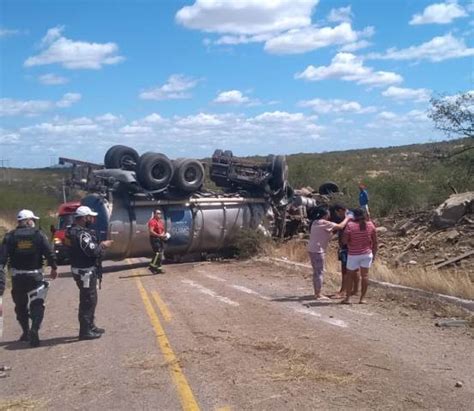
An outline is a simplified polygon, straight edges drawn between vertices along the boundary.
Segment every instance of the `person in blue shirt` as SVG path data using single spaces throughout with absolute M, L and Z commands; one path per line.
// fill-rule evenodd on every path
M 359 191 L 360 189 L 359 196 L 359 204 L 362 209 L 366 212 L 368 218 L 369 217 L 370 219 L 369 207 L 368 205 L 369 201 L 369 197 L 367 189 L 367 186 L 361 182 L 360 184 L 359 182 Z

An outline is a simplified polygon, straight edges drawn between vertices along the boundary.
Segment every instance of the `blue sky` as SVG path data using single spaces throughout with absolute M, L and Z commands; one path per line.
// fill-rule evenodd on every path
M 453 95 L 473 89 L 473 61 L 474 5 L 468 0 L 242 0 L 134 1 L 124 0 L 54 1 L 0 0 L 0 87 L 0 157 L 16 167 L 38 167 L 50 165 L 54 158 L 61 156 L 101 162 L 108 147 L 115 144 L 131 145 L 140 153 L 147 151 L 163 152 L 171 158 L 210 156 L 215 148 L 230 149 L 237 155 L 334 151 L 355 148 L 392 146 L 444 139 L 426 116 L 430 97 L 439 94 Z

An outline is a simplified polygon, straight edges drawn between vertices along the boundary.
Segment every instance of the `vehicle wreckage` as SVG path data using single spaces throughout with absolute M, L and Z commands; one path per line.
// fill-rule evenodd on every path
M 71 164 L 72 176 L 67 184 L 88 192 L 79 202 L 99 213 L 93 226 L 100 240 L 111 239 L 114 243 L 107 251 L 105 259 L 117 260 L 136 257 L 147 257 L 151 255 L 147 223 L 155 209 L 162 209 L 167 232 L 171 235 L 165 246 L 166 257 L 173 258 L 221 252 L 231 248 L 240 230 L 257 230 L 268 236 L 284 237 L 290 231 L 299 230 L 306 217 L 306 210 L 316 205 L 315 199 L 297 195 L 288 182 L 288 167 L 285 156 L 268 155 L 265 161 L 255 162 L 233 156 L 231 151 L 216 150 L 208 163 L 186 158 L 171 160 L 164 154 L 147 152 L 140 156 L 133 148 L 118 145 L 110 148 L 105 155 L 103 165 L 64 158 L 60 158 L 60 164 Z M 325 183 L 320 188 L 320 192 L 339 191 L 334 183 Z M 217 189 L 204 188 L 206 172 Z

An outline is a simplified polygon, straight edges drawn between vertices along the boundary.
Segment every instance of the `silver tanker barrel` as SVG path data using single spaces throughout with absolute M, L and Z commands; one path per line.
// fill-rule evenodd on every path
M 226 197 L 193 197 L 177 200 L 156 199 L 151 200 L 140 194 L 133 195 L 118 191 L 112 191 L 109 200 L 98 194 L 91 194 L 83 198 L 81 202 L 99 213 L 94 227 L 101 240 L 108 238 L 114 240 L 112 247 L 108 250 L 105 259 L 118 260 L 135 257 L 148 257 L 152 255 L 147 224 L 155 208 L 160 208 L 163 213 L 166 229 L 172 235 L 165 246 L 165 252 L 169 255 L 183 255 L 188 253 L 213 252 L 230 247 L 240 229 L 256 229 L 266 225 L 266 217 L 270 206 L 266 199 L 236 196 Z

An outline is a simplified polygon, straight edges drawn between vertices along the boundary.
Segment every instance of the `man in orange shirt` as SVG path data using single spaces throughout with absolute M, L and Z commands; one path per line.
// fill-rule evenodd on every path
M 165 271 L 161 268 L 161 264 L 163 257 L 163 245 L 167 238 L 167 234 L 165 230 L 164 222 L 162 219 L 162 213 L 160 209 L 156 209 L 152 218 L 148 222 L 148 226 L 150 239 L 150 243 L 153 251 L 155 254 L 151 261 L 149 265 L 149 270 L 155 274 L 162 273 Z

